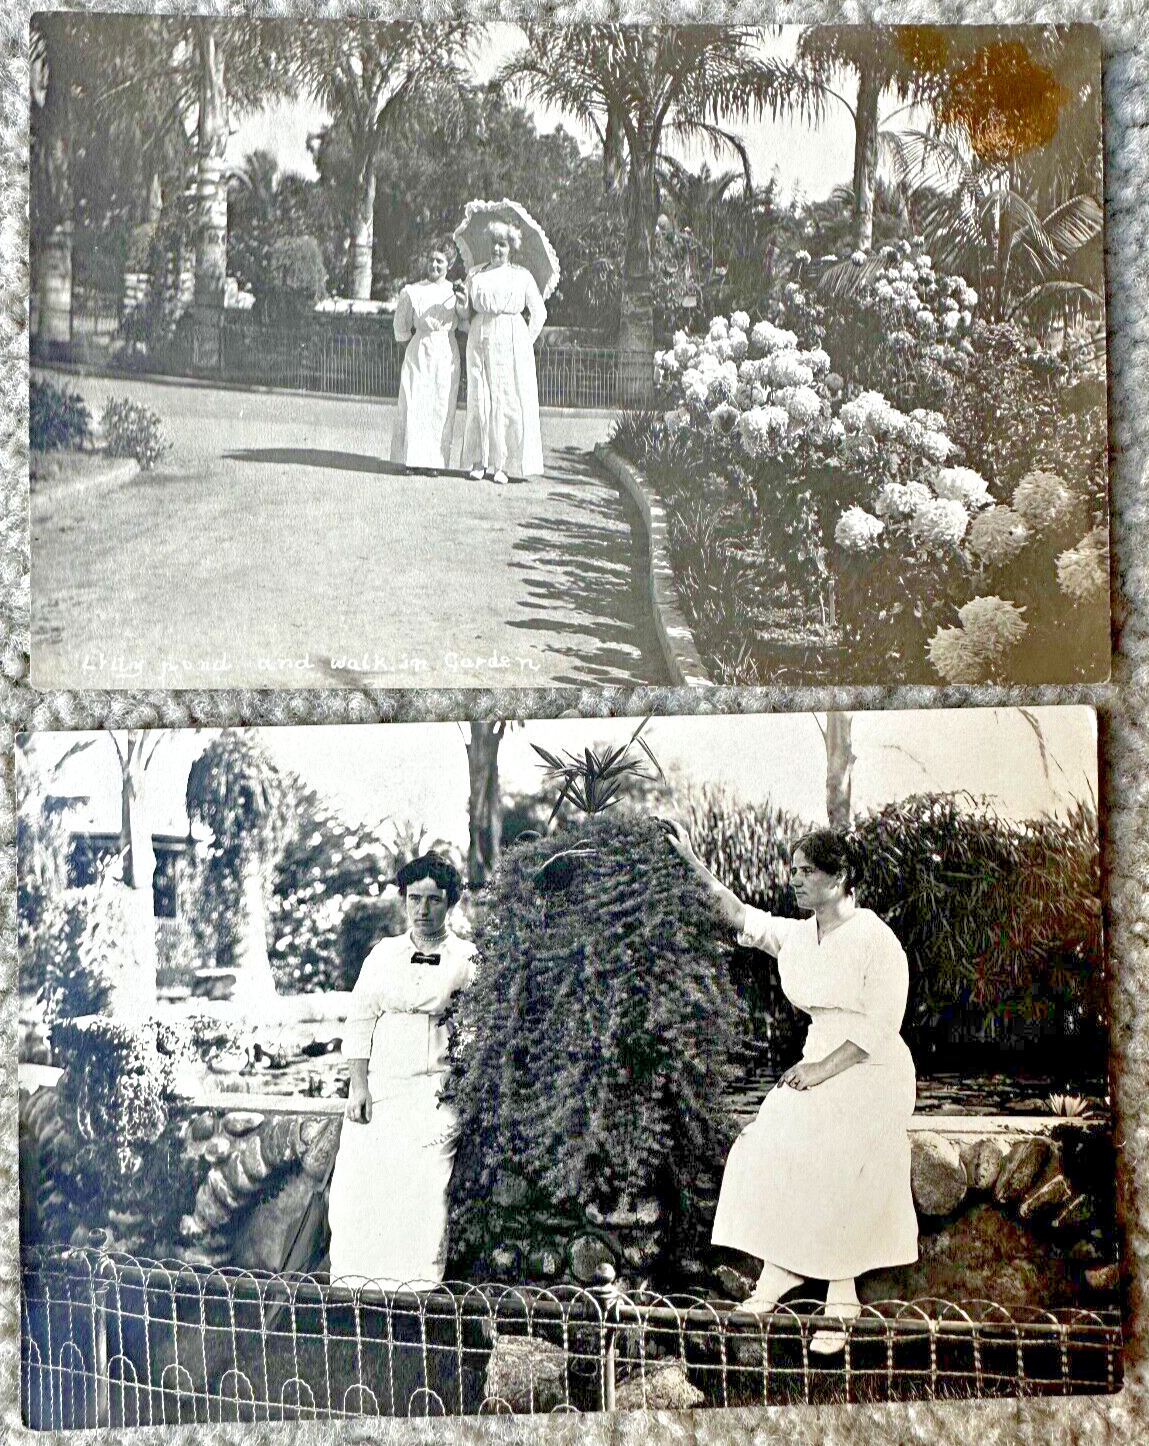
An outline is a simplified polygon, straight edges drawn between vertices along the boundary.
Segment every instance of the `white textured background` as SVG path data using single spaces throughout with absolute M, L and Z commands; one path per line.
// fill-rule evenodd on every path
M 1000 689 L 718 690 L 701 696 L 668 689 L 474 692 L 338 692 L 38 693 L 28 687 L 27 362 L 27 59 L 29 0 L 5 0 L 1 21 L 3 77 L 0 141 L 3 278 L 0 461 L 4 495 L 0 539 L 0 709 L 3 731 L 0 783 L 0 1176 L 0 1440 L 34 1439 L 20 1427 L 18 1411 L 14 869 L 11 734 L 22 728 L 372 721 L 615 713 L 786 710 L 813 708 L 1083 702 L 1095 703 L 1101 720 L 1107 923 L 1117 978 L 1111 1001 L 1131 1324 L 1126 1356 L 1126 1389 L 1119 1397 L 1055 1401 L 746 1411 L 547 1420 L 467 1420 L 257 1428 L 223 1427 L 117 1433 L 126 1443 L 160 1439 L 240 1442 L 417 1440 L 624 1443 L 868 1443 L 977 1442 L 979 1446 L 1118 1446 L 1149 1441 L 1149 730 L 1149 402 L 1149 6 L 1142 0 L 1096 5 L 1005 0 L 941 4 L 693 3 L 620 7 L 622 19 L 985 23 L 1092 20 L 1102 27 L 1106 91 L 1106 202 L 1110 347 L 1115 653 L 1112 684 L 1095 688 Z M 491 19 L 549 11 L 561 20 L 607 18 L 607 8 L 596 3 L 500 7 L 477 0 L 470 10 Z M 255 13 L 337 15 L 350 6 L 280 2 L 243 6 Z M 145 6 L 128 1 L 85 8 L 226 11 L 219 0 Z M 403 6 L 358 6 L 382 19 L 402 18 Z M 446 7 L 424 0 L 423 13 Z

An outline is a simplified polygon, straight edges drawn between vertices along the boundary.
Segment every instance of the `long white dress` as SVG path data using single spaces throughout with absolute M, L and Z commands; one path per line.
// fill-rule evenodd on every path
M 450 282 L 422 281 L 401 288 L 393 321 L 396 340 L 407 343 L 401 371 L 397 416 L 391 442 L 391 460 L 409 466 L 446 470 L 450 465 L 461 370 L 460 352 L 455 333 L 457 322 L 455 294 Z
M 373 1113 L 367 1124 L 344 1121 L 329 1194 L 330 1278 L 367 1279 L 385 1287 L 442 1281 L 447 1218 L 446 1195 L 454 1157 L 455 1112 L 437 1101 L 446 1066 L 447 1030 L 438 1020 L 453 995 L 470 984 L 474 976 L 473 946 L 451 934 L 434 948 L 439 964 L 414 963 L 411 956 L 418 951 L 410 935 L 384 939 L 367 955 L 353 990 L 341 1048 L 345 1058 L 369 1058 L 368 1081 Z
M 461 464 L 468 468 L 501 469 L 513 476 L 535 476 L 543 471 L 543 460 L 534 344 L 546 320 L 546 310 L 535 280 L 528 269 L 509 264 L 493 268 L 477 268 L 468 274 L 467 285 L 472 312 L 467 347 L 467 414 Z M 529 314 L 529 324 L 522 318 L 524 310 Z
M 738 942 L 777 955 L 782 988 L 790 1002 L 811 1017 L 802 1060 L 820 1061 L 849 1039 L 868 1052 L 868 1059 L 805 1091 L 777 1086 L 767 1095 L 754 1121 L 741 1132 L 727 1159 L 712 1235 L 715 1244 L 733 1247 L 807 1278 L 834 1280 L 852 1278 L 872 1269 L 911 1263 L 918 1255 L 917 1219 L 911 1193 L 908 1127 L 914 1110 L 916 1083 L 912 1058 L 899 1033 L 908 996 L 908 964 L 896 936 L 873 912 L 861 908 L 819 942 L 815 919 L 785 920 L 748 907 L 746 927 Z

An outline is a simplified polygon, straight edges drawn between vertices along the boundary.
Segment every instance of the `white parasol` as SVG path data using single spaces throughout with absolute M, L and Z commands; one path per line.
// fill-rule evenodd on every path
M 473 200 L 467 203 L 463 219 L 453 234 L 468 270 L 491 259 L 490 238 L 486 229 L 493 220 L 516 226 L 522 233 L 521 246 L 510 256 L 514 263 L 526 267 L 531 273 L 545 301 L 556 287 L 561 274 L 557 254 L 542 228 L 522 205 L 505 198 L 499 201 Z

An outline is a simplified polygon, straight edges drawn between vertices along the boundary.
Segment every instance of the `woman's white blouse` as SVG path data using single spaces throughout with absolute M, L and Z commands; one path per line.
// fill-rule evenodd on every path
M 546 320 L 546 308 L 532 273 L 527 268 L 511 264 L 490 268 L 477 268 L 469 273 L 467 281 L 471 303 L 477 318 L 483 315 L 520 315 L 525 309 L 529 318 L 527 329 L 532 342 L 540 335 Z
M 379 941 L 365 959 L 353 989 L 342 1039 L 342 1056 L 347 1059 L 370 1058 L 372 1071 L 396 1077 L 438 1072 L 447 1066 L 448 1031 L 438 1020 L 454 994 L 470 985 L 475 971 L 472 945 L 450 933 L 432 949 L 419 949 L 408 934 Z M 439 964 L 414 963 L 411 956 L 418 952 L 439 954 Z
M 806 1057 L 817 1057 L 819 1049 L 828 1052 L 848 1039 L 866 1051 L 874 1064 L 890 1061 L 905 1049 L 899 1035 L 908 999 L 909 977 L 907 958 L 893 931 L 872 911 L 860 908 L 819 942 L 816 919 L 783 919 L 747 905 L 745 927 L 738 942 L 777 956 L 781 986 L 790 1003 L 811 1016 L 812 1023 Z
M 457 325 L 456 300 L 453 285 L 448 282 L 422 281 L 406 285 L 400 291 L 393 320 L 393 329 L 397 341 L 406 342 L 416 335 L 426 335 L 436 332 L 452 332 Z

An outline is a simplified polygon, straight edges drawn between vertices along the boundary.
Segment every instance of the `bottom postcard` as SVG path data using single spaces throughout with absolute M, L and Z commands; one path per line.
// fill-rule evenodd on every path
M 1121 1387 L 1121 1290 L 1098 839 L 1096 716 L 1086 707 L 268 729 L 28 734 L 18 740 L 23 1419 L 32 1428 L 741 1406 L 1111 1392 Z

